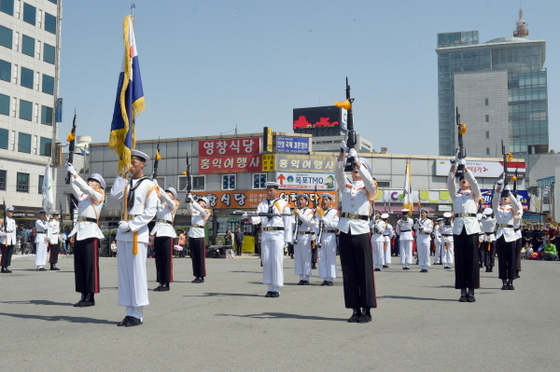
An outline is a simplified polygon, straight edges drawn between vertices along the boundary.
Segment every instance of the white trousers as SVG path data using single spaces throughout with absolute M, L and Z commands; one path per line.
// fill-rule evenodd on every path
M 296 275 L 303 275 L 310 276 L 312 272 L 311 255 L 311 234 L 298 234 L 298 242 L 294 246 L 294 270 Z
M 318 259 L 319 277 L 323 279 L 332 278 L 337 278 L 336 267 L 336 235 L 333 233 L 322 233 L 322 237 L 321 248 L 318 247 Z
M 385 257 L 385 253 L 383 248 L 384 246 L 384 236 L 376 234 L 371 237 L 372 246 L 373 254 L 372 252 L 373 263 L 375 268 L 379 268 L 381 269 L 384 264 Z
M 137 243 L 138 247 L 138 254 L 132 254 L 132 242 L 117 241 L 117 249 L 118 253 L 117 257 L 118 265 L 118 289 L 119 295 L 118 304 L 122 306 L 131 307 L 139 307 L 149 305 L 147 282 L 146 264 L 147 252 L 147 243 Z
M 411 240 L 401 240 L 399 241 L 400 249 L 400 263 L 401 263 L 403 267 L 409 267 L 410 264 L 412 264 L 412 245 L 413 241 Z
M 417 246 L 418 262 L 421 269 L 427 269 L 431 266 L 430 253 L 430 247 L 431 239 L 429 234 L 419 234 L 417 240 Z
M 37 241 L 36 246 L 35 266 L 45 266 L 47 262 L 47 243 L 45 242 L 38 242 Z
M 384 254 L 385 258 L 384 261 L 384 265 L 388 265 L 387 266 L 391 264 L 391 238 L 388 236 L 384 236 Z
M 454 249 L 453 236 L 442 236 L 442 263 L 446 266 L 450 266 L 453 264 L 454 260 Z M 447 249 L 445 243 L 447 240 Z
M 271 285 L 277 287 L 283 286 L 284 277 L 283 272 L 284 246 L 284 240 L 283 233 L 263 231 L 262 235 L 261 252 L 261 257 L 263 268 L 263 284 Z

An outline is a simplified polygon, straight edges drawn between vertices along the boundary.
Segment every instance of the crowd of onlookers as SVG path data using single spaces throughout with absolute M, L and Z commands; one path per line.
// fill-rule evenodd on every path
M 36 250 L 35 242 L 35 238 L 37 234 L 36 229 L 31 227 L 27 227 L 20 223 L 17 228 L 16 234 L 17 240 L 15 248 L 15 252 L 22 254 L 35 254 Z M 63 242 L 60 249 L 60 254 L 71 254 L 73 250 L 73 239 L 62 239 Z M 66 237 L 70 234 L 71 230 L 68 225 L 63 231 L 63 233 Z
M 522 257 L 529 259 L 558 260 L 558 256 L 557 245 L 560 244 L 560 232 L 556 226 L 550 223 L 545 225 L 533 225 L 527 224 L 522 230 L 523 247 L 522 250 Z

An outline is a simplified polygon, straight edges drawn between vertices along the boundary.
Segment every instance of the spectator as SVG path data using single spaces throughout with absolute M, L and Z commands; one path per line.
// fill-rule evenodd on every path
M 226 259 L 231 257 L 232 259 L 234 258 L 233 249 L 232 242 L 233 244 L 233 234 L 231 230 L 227 230 L 224 239 L 224 243 L 226 251 Z
M 178 257 L 180 258 L 184 258 L 186 253 L 186 248 L 187 242 L 185 232 L 184 230 L 181 230 L 179 235 L 178 238 L 178 245 L 182 247 L 183 249 L 184 250 L 178 251 Z
M 114 239 L 111 243 L 110 247 L 111 251 L 111 257 L 116 257 L 117 255 L 117 245 L 115 240 Z
M 241 228 L 242 227 L 237 227 L 236 231 L 234 235 L 235 244 L 236 248 L 236 252 L 238 256 L 241 256 L 242 252 L 242 246 L 244 239 L 244 234 Z
M 558 255 L 557 250 L 555 245 L 551 243 L 549 243 L 544 247 L 543 251 L 542 256 L 543 259 L 548 261 L 552 260 L 553 261 L 558 259 Z

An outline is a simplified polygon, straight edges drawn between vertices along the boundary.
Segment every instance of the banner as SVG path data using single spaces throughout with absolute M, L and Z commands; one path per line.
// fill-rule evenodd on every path
M 466 168 L 477 178 L 481 177 L 490 178 L 499 178 L 503 172 L 503 163 L 499 161 L 475 161 L 466 159 Z M 516 170 L 518 171 L 518 178 L 524 178 L 526 171 L 526 163 L 523 161 L 513 161 L 508 163 L 508 169 L 507 171 L 509 176 L 513 176 Z M 450 164 L 448 160 L 436 160 L 436 176 L 447 176 L 450 169 Z

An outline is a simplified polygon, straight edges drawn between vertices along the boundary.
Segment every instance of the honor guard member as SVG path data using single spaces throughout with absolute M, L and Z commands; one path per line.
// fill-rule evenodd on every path
M 341 144 L 341 149 L 336 166 L 335 177 L 340 190 L 342 207 L 338 228 L 340 232 L 339 242 L 340 246 L 340 256 L 343 275 L 343 280 L 345 307 L 353 309 L 353 313 L 348 322 L 366 323 L 372 321 L 370 309 L 377 307 L 373 269 L 372 250 L 370 236 L 369 217 L 371 213 L 371 203 L 377 193 L 377 189 L 371 175 L 371 167 L 365 158 L 358 158 L 355 148 L 348 150 L 348 157 L 356 160 L 351 171 L 351 180 L 347 179 L 344 172 L 345 164 L 345 155 L 346 145 L 344 140 Z
M 205 197 L 199 197 L 195 203 L 191 194 L 187 194 L 186 202 L 187 213 L 191 215 L 191 225 L 188 233 L 190 253 L 192 264 L 193 275 L 195 278 L 191 283 L 203 283 L 206 275 L 206 269 L 205 260 L 206 256 L 205 233 L 204 227 L 211 214 L 210 210 L 206 209 L 209 203 L 208 199 Z
M 442 253 L 441 249 L 442 245 L 441 226 L 441 222 L 443 221 L 443 218 L 437 218 L 435 223 L 434 226 L 434 231 L 433 233 L 434 237 L 435 251 L 434 258 L 435 256 L 434 265 L 441 265 L 442 263 Z
M 486 208 L 483 213 L 484 215 L 481 221 L 481 227 L 482 231 L 481 238 L 481 248 L 484 254 L 484 264 L 486 268 L 486 272 L 492 272 L 494 267 L 496 250 L 496 239 L 495 235 L 496 225 L 496 220 L 493 216 L 493 212 L 492 208 Z
M 517 213 L 514 217 L 514 230 L 516 234 L 516 250 L 517 254 L 516 265 L 517 266 L 516 271 L 516 278 L 520 278 L 521 264 L 521 252 L 523 245 L 522 235 L 521 228 L 521 223 L 523 215 L 523 208 L 521 202 L 521 196 L 517 194 L 516 189 L 512 193 L 519 202 L 520 208 Z M 559 242 L 555 242 L 555 244 L 560 244 Z
M 318 235 L 317 233 L 318 244 L 317 248 L 318 252 L 319 276 L 324 280 L 321 286 L 333 286 L 333 279 L 337 277 L 336 268 L 336 253 L 337 247 L 336 234 L 339 221 L 338 211 L 330 206 L 334 199 L 331 194 L 323 193 L 321 197 L 321 206 L 316 211 L 316 217 L 319 222 L 318 227 Z
M 73 250 L 75 281 L 75 291 L 81 294 L 81 298 L 73 307 L 87 307 L 95 305 L 94 293 L 100 293 L 99 274 L 99 254 L 100 240 L 104 237 L 98 225 L 99 218 L 105 198 L 106 181 L 99 173 L 92 173 L 85 182 L 78 174 L 72 164 L 68 163 L 66 167 L 71 176 L 71 181 L 70 185 L 74 196 L 78 202 L 77 207 L 77 220 L 68 237 L 74 237 L 74 246 Z
M 294 266 L 295 274 L 300 276 L 300 280 L 297 285 L 309 285 L 309 278 L 312 272 L 312 253 L 311 242 L 315 227 L 315 221 L 313 210 L 307 207 L 309 199 L 307 195 L 303 194 L 298 194 L 296 199 L 297 203 L 294 213 L 296 222 L 294 226 L 294 235 L 293 239 L 294 245 Z
M 400 212 L 402 213 L 402 218 L 397 221 L 396 232 L 399 237 L 400 255 L 400 262 L 402 266 L 403 270 L 410 270 L 410 266 L 412 263 L 412 247 L 414 238 L 412 233 L 413 227 L 413 220 L 409 216 L 410 211 L 408 209 L 404 209 Z
M 50 253 L 49 258 L 50 270 L 60 270 L 56 265 L 58 262 L 58 258 L 60 250 L 61 236 L 60 215 L 58 211 L 52 213 L 52 218 L 49 222 L 48 242 L 49 252 Z
M 47 212 L 44 210 L 39 210 L 39 219 L 35 221 L 36 237 L 35 236 L 36 251 L 35 264 L 37 271 L 46 271 L 45 267 L 47 260 L 47 255 L 48 233 L 49 227 L 47 217 Z
M 389 213 L 382 213 L 381 218 L 385 223 L 385 229 L 383 232 L 383 239 L 384 237 L 383 246 L 384 255 L 383 264 L 383 268 L 388 268 L 391 263 L 391 256 L 392 258 L 391 249 L 391 240 L 394 236 L 394 230 L 392 224 L 388 223 Z
M 453 156 L 450 160 L 451 166 L 447 181 L 448 185 L 448 189 L 453 201 L 453 208 L 455 215 L 455 219 L 453 225 L 453 235 L 455 255 L 455 288 L 461 290 L 460 302 L 475 302 L 474 290 L 480 287 L 480 274 L 478 264 L 478 237 L 481 231 L 476 215 L 478 208 L 478 202 L 481 198 L 481 194 L 480 189 L 474 175 L 465 167 L 464 173 L 459 179 L 459 189 L 457 190 L 455 179 L 455 175 L 457 159 Z M 459 159 L 459 165 L 466 165 L 466 159 Z
M 381 271 L 384 264 L 384 252 L 385 240 L 383 234 L 386 228 L 386 222 L 381 219 L 381 211 L 374 211 L 374 218 L 370 220 L 371 232 L 371 240 L 373 251 L 372 253 L 374 269 L 376 271 Z
M 292 236 L 292 225 L 289 207 L 287 201 L 279 198 L 279 184 L 275 182 L 265 182 L 267 199 L 258 204 L 256 212 L 261 213 L 272 214 L 267 216 L 252 217 L 251 221 L 253 225 L 261 224 L 261 259 L 263 270 L 263 284 L 268 285 L 268 291 L 264 297 L 278 298 L 280 294 L 280 289 L 284 281 L 283 272 L 284 244 L 291 242 Z M 245 213 L 242 218 L 249 218 Z
M 126 317 L 116 325 L 120 326 L 135 326 L 143 324 L 143 307 L 149 304 L 147 282 L 146 263 L 149 238 L 148 223 L 156 216 L 158 199 L 157 192 L 157 187 L 148 177 L 144 176 L 143 169 L 150 158 L 147 154 L 137 150 L 132 150 L 131 161 L 129 172 L 132 177 L 128 180 L 121 176 L 117 177 L 111 191 L 111 196 L 118 199 L 122 199 L 126 207 L 127 219 L 120 221 L 116 238 L 117 246 L 119 305 L 126 307 Z
M 429 213 L 427 209 L 420 209 L 420 219 L 416 221 L 415 226 L 414 226 L 417 236 L 417 248 L 418 262 L 421 268 L 421 272 L 427 273 L 428 269 L 431 265 L 430 258 L 431 236 L 434 226 L 433 222 L 428 218 Z
M 504 181 L 500 180 L 497 185 L 495 193 L 500 195 L 499 199 L 496 194 L 493 196 L 492 205 L 496 219 L 497 226 L 496 235 L 496 247 L 498 255 L 499 269 L 499 277 L 503 283 L 502 290 L 514 290 L 513 282 L 516 277 L 517 271 L 517 249 L 516 245 L 517 239 L 516 233 L 514 230 L 514 221 L 515 217 L 521 208 L 520 204 L 516 197 L 511 193 L 507 187 L 502 190 Z
M 443 264 L 445 269 L 450 269 L 454 261 L 454 245 L 453 234 L 454 224 L 452 218 L 452 214 L 449 212 L 445 212 L 443 215 L 443 220 L 441 224 L 441 264 Z
M 11 260 L 15 243 L 16 243 L 16 234 L 17 228 L 15 220 L 13 219 L 14 209 L 13 207 L 8 207 L 5 211 L 6 214 L 4 218 L 0 220 L 1 227 L 0 232 L 1 260 L 1 273 L 13 273 L 9 268 L 11 264 Z M 6 224 L 4 227 L 4 220 Z
M 179 207 L 179 202 L 177 199 L 177 192 L 175 188 L 169 187 L 164 190 L 160 187 L 158 190 L 159 201 L 156 216 L 156 224 L 150 233 L 154 238 L 154 250 L 157 275 L 157 282 L 160 284 L 153 291 L 170 291 L 169 283 L 173 281 L 173 253 L 175 242 L 177 235 L 173 226 L 175 214 Z M 157 184 L 155 178 L 153 182 Z

